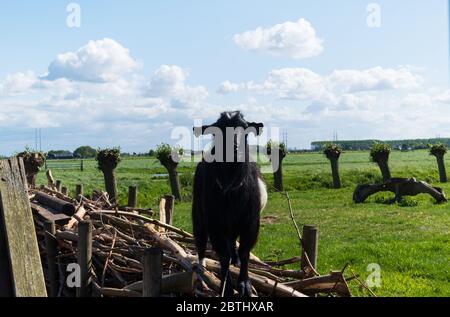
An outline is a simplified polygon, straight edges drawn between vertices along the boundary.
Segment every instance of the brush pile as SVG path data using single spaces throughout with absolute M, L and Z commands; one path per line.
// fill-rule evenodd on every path
M 91 222 L 93 227 L 92 234 L 92 265 L 91 274 L 92 296 L 119 297 L 141 297 L 143 293 L 143 264 L 142 257 L 146 249 L 157 247 L 163 250 L 163 271 L 161 295 L 168 296 L 214 297 L 220 296 L 220 265 L 213 251 L 209 251 L 205 267 L 198 265 L 196 255 L 193 235 L 165 222 L 164 212 L 158 213 L 150 210 L 122 207 L 112 204 L 105 193 L 97 192 L 89 199 L 80 195 L 75 200 L 49 187 L 42 187 L 38 190 L 30 189 L 30 197 L 44 270 L 48 284 L 50 285 L 44 225 L 52 220 L 56 225 L 56 231 L 50 236 L 57 244 L 57 252 L 55 260 L 58 269 L 57 296 L 68 297 L 75 296 L 75 289 L 68 286 L 71 276 L 70 264 L 77 262 L 78 223 L 82 220 Z M 286 265 L 300 263 L 300 257 L 276 262 L 264 262 L 252 254 L 249 269 L 250 280 L 254 289 L 254 296 L 299 297 L 319 295 L 324 296 L 351 296 L 347 282 L 342 272 L 334 272 L 328 275 L 320 276 L 312 269 L 297 270 L 285 269 Z M 229 271 L 235 284 L 237 279 L 239 268 L 232 266 Z M 164 198 L 160 206 L 160 212 L 166 207 Z

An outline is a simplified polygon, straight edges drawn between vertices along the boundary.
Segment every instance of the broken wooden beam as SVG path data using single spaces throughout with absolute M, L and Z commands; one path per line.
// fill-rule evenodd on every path
M 62 213 L 67 215 L 71 217 L 75 214 L 76 210 L 75 206 L 74 205 L 67 202 L 58 198 L 41 192 L 38 192 L 35 196 L 35 200 L 41 204 L 49 207 L 53 209 L 58 213 Z
M 350 297 L 351 295 L 350 291 L 347 285 L 343 276 L 342 272 L 332 272 L 331 274 L 327 275 L 310 278 L 307 279 L 284 283 L 284 285 L 291 287 L 301 292 L 306 294 L 311 295 L 319 293 L 328 293 L 333 289 L 339 296 L 346 297 Z
M 172 293 L 188 295 L 192 295 L 194 291 L 194 285 L 197 278 L 196 274 L 193 272 L 182 272 L 163 276 L 162 279 L 161 294 L 167 294 Z M 143 281 L 139 281 L 126 286 L 124 289 L 141 293 L 143 290 Z
M 53 222 L 58 225 L 63 226 L 67 224 L 71 219 L 71 217 L 70 217 L 65 214 L 59 213 L 55 214 L 49 209 L 43 206 L 39 205 L 35 203 L 31 203 L 31 207 L 32 211 L 38 215 L 44 222 L 47 221 Z

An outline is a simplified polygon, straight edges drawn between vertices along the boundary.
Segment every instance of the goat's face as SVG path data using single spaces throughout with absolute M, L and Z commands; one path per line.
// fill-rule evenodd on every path
M 252 133 L 257 136 L 262 133 L 263 124 L 261 123 L 247 122 L 240 111 L 236 111 L 232 112 L 223 112 L 215 124 L 199 127 L 194 127 L 194 134 L 198 137 L 201 135 L 214 135 L 214 143 L 212 151 L 215 161 L 224 162 L 246 162 L 249 160 L 247 139 L 249 134 Z

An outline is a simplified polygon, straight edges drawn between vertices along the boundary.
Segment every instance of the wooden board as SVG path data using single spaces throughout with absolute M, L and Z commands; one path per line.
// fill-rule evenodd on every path
M 14 159 L 4 160 L 0 161 L 0 210 L 1 226 L 0 231 L 3 235 L 0 241 L 3 245 L 0 248 L 0 258 L 8 260 L 7 270 L 0 271 L 0 288 L 6 296 L 27 297 L 47 297 L 46 288 L 31 209 L 27 191 L 27 183 L 22 159 L 12 158 Z M 10 281 L 9 289 L 3 285 L 3 281 Z

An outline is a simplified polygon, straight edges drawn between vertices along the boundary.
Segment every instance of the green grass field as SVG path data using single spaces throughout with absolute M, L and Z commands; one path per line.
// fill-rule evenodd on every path
M 296 220 L 299 225 L 316 224 L 320 232 L 318 270 L 323 274 L 333 270 L 341 270 L 346 264 L 364 280 L 370 273 L 366 271 L 369 264 L 376 263 L 381 267 L 381 287 L 372 289 L 379 296 L 450 296 L 450 204 L 436 205 L 429 196 L 422 195 L 408 199 L 408 207 L 383 204 L 384 200 L 393 195 L 381 194 L 372 197 L 366 204 L 357 205 L 352 202 L 352 194 L 356 183 L 371 183 L 381 181 L 381 176 L 377 166 L 369 162 L 369 152 L 348 152 L 341 155 L 340 166 L 343 188 L 339 190 L 332 189 L 330 165 L 322 154 L 301 154 L 288 156 L 283 164 L 286 189 L 290 194 Z M 290 218 L 285 197 L 270 190 L 268 207 L 264 210 L 260 237 L 254 253 L 264 259 L 283 259 L 299 255 L 298 239 Z M 152 175 L 166 172 L 154 158 L 129 158 L 122 161 L 117 170 L 117 176 L 121 203 L 126 203 L 128 186 L 136 184 L 139 188 L 139 206 L 156 208 L 161 195 L 170 192 L 168 180 L 164 178 L 156 178 Z M 436 160 L 425 151 L 392 152 L 390 162 L 393 177 L 414 177 L 439 186 Z M 102 175 L 96 168 L 96 161 L 85 161 L 85 172 L 53 170 L 54 177 L 61 180 L 73 193 L 76 184 L 84 184 L 86 193 L 90 193 L 94 188 L 104 188 Z M 191 199 L 192 175 L 195 165 L 191 163 L 182 163 L 179 168 L 184 202 L 176 204 L 174 224 L 191 231 L 190 203 Z M 367 296 L 367 291 L 360 289 L 357 283 L 350 282 L 355 296 Z M 272 174 L 263 174 L 269 186 L 273 183 Z M 45 174 L 41 173 L 38 180 L 39 185 L 46 183 Z M 450 194 L 450 184 L 443 184 L 444 191 Z

